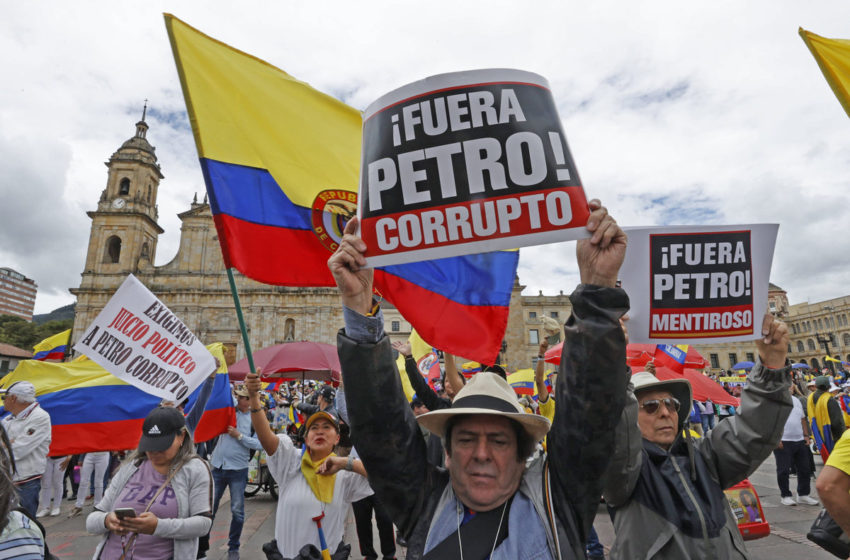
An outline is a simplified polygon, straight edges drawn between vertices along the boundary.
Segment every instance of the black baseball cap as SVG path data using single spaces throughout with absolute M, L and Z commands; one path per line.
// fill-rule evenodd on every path
M 138 448 L 139 452 L 152 452 L 163 451 L 172 445 L 175 437 L 185 426 L 185 419 L 183 415 L 178 409 L 170 407 L 157 407 L 148 414 L 143 423 L 142 434 Z
M 325 385 L 320 389 L 319 394 L 321 396 L 328 402 L 333 402 L 335 398 L 335 391 L 331 386 Z

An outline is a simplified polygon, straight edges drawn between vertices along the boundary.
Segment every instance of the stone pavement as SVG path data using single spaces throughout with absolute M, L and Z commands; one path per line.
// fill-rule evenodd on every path
M 771 455 L 750 478 L 758 493 L 771 528 L 771 536 L 746 543 L 753 560 L 828 560 L 834 557 L 806 540 L 805 535 L 821 506 L 782 506 L 776 483 L 774 459 Z M 82 516 L 69 519 L 64 516 L 42 518 L 48 532 L 48 541 L 52 552 L 61 559 L 84 560 L 91 558 L 99 538 L 85 533 L 85 516 L 92 508 L 87 505 Z M 262 544 L 273 538 L 276 504 L 268 493 L 263 492 L 246 500 L 246 518 L 242 537 L 241 558 L 261 560 L 265 557 L 261 550 Z M 227 556 L 227 537 L 230 519 L 228 497 L 226 493 L 211 534 L 210 560 L 225 560 Z M 604 506 L 599 509 L 595 526 L 606 549 L 613 543 L 613 528 Z M 352 543 L 352 560 L 361 560 L 354 527 L 353 516 L 349 515 L 346 531 L 346 542 Z M 64 502 L 63 515 L 72 508 L 72 502 Z M 375 549 L 379 550 L 377 530 L 373 530 Z M 404 558 L 403 549 L 397 552 L 399 560 Z M 791 478 L 792 490 L 796 490 L 796 480 Z M 822 464 L 817 456 L 818 473 Z M 812 495 L 817 494 L 812 485 Z

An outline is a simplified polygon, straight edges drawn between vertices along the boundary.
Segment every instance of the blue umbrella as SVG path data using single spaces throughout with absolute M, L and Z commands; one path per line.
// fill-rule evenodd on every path
M 735 364 L 731 369 L 734 370 L 749 370 L 753 368 L 754 367 L 754 363 L 750 361 L 743 361 Z
M 811 366 L 806 365 L 808 364 L 800 363 L 795 363 L 791 365 L 792 369 L 807 369 Z

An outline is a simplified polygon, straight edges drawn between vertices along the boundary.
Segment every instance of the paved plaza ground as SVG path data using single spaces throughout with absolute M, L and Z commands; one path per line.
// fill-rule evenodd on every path
M 774 460 L 771 455 L 750 478 L 759 494 L 766 516 L 771 526 L 771 536 L 746 543 L 754 560 L 779 560 L 788 559 L 824 560 L 835 558 L 806 540 L 805 535 L 821 507 L 799 505 L 791 507 L 781 505 L 776 481 Z M 83 516 L 68 519 L 64 514 L 72 508 L 72 502 L 64 502 L 62 516 L 42 519 L 48 531 L 48 541 L 52 552 L 60 558 L 71 560 L 90 560 L 99 537 L 86 534 L 84 526 L 84 517 L 91 509 L 90 504 L 86 507 Z M 275 511 L 275 503 L 269 494 L 264 492 L 246 500 L 246 518 L 242 538 L 241 558 L 252 560 L 265 558 L 260 547 L 273 538 Z M 230 518 L 228 499 L 226 493 L 221 509 L 215 521 L 211 535 L 211 550 L 208 556 L 210 560 L 227 559 L 227 536 Z M 604 507 L 600 507 L 595 526 L 606 549 L 613 541 L 613 528 Z M 361 560 L 354 528 L 353 518 L 350 514 L 346 529 L 346 540 L 353 544 L 352 560 Z M 819 472 L 822 464 L 816 455 L 816 462 Z M 379 548 L 376 530 L 374 536 L 376 549 Z M 405 558 L 401 548 L 398 552 L 398 559 Z M 796 480 L 792 478 L 792 490 L 795 490 Z

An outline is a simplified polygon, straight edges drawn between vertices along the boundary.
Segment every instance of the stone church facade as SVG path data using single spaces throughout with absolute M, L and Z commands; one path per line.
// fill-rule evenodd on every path
M 178 253 L 167 265 L 155 266 L 158 236 L 164 232 L 158 224 L 157 193 L 164 176 L 158 163 L 155 149 L 147 139 L 148 126 L 144 118 L 136 124 L 136 132 L 106 162 L 108 172 L 106 184 L 95 209 L 87 213 L 93 222 L 80 286 L 70 290 L 77 298 L 72 340 L 76 341 L 131 272 L 164 302 L 205 343 L 222 342 L 228 350 L 228 361 L 244 358 L 245 354 L 216 230 L 208 203 L 195 201 L 178 216 L 182 224 Z M 308 340 L 335 344 L 336 334 L 343 322 L 337 290 L 330 288 L 297 288 L 268 285 L 256 282 L 235 272 L 239 296 L 253 350 L 291 340 Z M 511 369 L 530 367 L 537 354 L 539 338 L 543 336 L 541 317 L 555 314 L 562 323 L 570 313 L 567 295 L 524 297 L 518 279 L 514 287 L 502 361 Z M 406 339 L 412 328 L 394 307 L 384 303 L 386 332 L 395 340 Z

